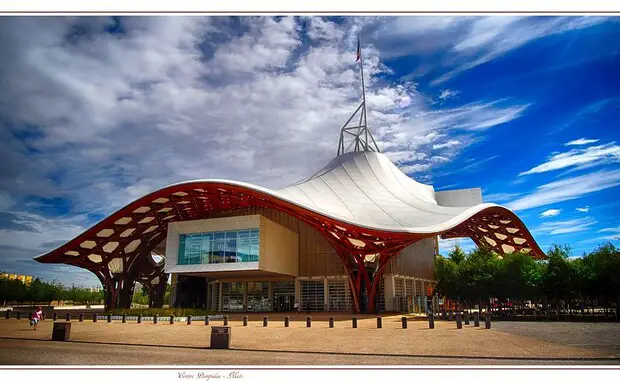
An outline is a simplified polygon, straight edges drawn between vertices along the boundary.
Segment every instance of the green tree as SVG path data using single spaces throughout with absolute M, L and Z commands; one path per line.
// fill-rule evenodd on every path
M 435 262 L 435 275 L 437 282 L 436 289 L 443 295 L 453 297 L 457 291 L 458 271 L 458 267 L 450 258 L 446 258 L 441 256 L 437 256 Z
M 460 272 L 462 287 L 465 289 L 467 301 L 477 301 L 481 310 L 482 307 L 482 301 L 490 298 L 496 296 L 498 278 L 498 274 L 500 270 L 500 261 L 496 254 L 490 249 L 486 247 L 480 247 L 475 249 L 467 256 L 467 260 L 463 264 Z
M 149 295 L 148 290 L 144 285 L 140 284 L 140 289 L 135 291 L 134 292 L 132 299 L 132 303 L 134 304 L 141 305 L 147 305 L 148 307 L 149 301 Z M 137 282 L 136 287 L 136 289 L 138 284 Z
M 620 251 L 612 243 L 608 243 L 599 247 L 592 253 L 587 256 L 585 260 L 591 265 L 593 274 L 595 287 L 600 295 L 606 300 L 607 304 L 611 304 L 610 302 L 615 301 L 616 311 L 616 319 L 620 319 Z
M 46 284 L 39 279 L 40 278 L 35 278 L 27 287 L 27 300 L 35 303 L 39 303 L 45 301 L 46 301 L 46 293 L 45 295 Z
M 8 280 L 5 285 L 6 287 L 6 291 L 5 293 L 7 301 L 13 301 L 18 303 L 18 305 L 26 301 L 27 297 L 27 287 L 22 281 L 18 280 Z
M 548 298 L 555 302 L 556 310 L 556 315 L 559 315 L 562 301 L 570 296 L 570 290 L 573 274 L 571 267 L 568 260 L 570 248 L 566 246 L 553 245 L 551 249 L 547 252 L 548 258 L 548 262 L 542 277 L 542 281 L 543 289 Z
M 456 244 L 452 250 L 448 255 L 448 257 L 456 266 L 460 266 L 466 259 L 466 254 L 458 244 Z

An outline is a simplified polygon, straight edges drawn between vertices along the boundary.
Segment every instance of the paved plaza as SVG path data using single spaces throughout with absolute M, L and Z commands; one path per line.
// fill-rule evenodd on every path
M 51 342 L 52 320 L 43 321 L 38 330 L 33 332 L 26 319 L 0 320 L 0 364 L 90 364 L 113 365 L 127 364 L 240 365 L 381 365 L 385 364 L 446 365 L 458 364 L 467 365 L 535 364 L 552 365 L 587 364 L 607 364 L 620 365 L 620 324 L 604 323 L 520 322 L 493 322 L 491 330 L 464 325 L 462 330 L 458 330 L 454 322 L 436 321 L 436 329 L 430 330 L 425 320 L 413 319 L 408 322 L 408 329 L 401 329 L 401 315 L 385 316 L 382 329 L 376 329 L 376 317 L 359 317 L 357 330 L 351 327 L 350 316 L 338 316 L 333 329 L 328 327 L 327 315 L 314 316 L 311 329 L 305 327 L 305 315 L 298 314 L 286 329 L 283 323 L 284 315 L 270 315 L 269 327 L 262 327 L 262 315 L 251 315 L 248 327 L 242 327 L 241 316 L 231 316 L 232 338 L 231 350 L 209 350 L 210 328 L 199 321 L 189 326 L 184 323 L 161 321 L 156 325 L 151 322 L 81 322 L 73 321 L 71 329 L 71 342 Z M 221 326 L 223 321 L 213 321 L 212 325 Z

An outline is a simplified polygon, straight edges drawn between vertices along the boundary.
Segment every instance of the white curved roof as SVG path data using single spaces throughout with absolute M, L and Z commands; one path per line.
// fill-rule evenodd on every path
M 35 259 L 52 263 L 58 261 L 80 265 L 82 258 L 103 255 L 108 259 L 117 256 L 116 251 L 126 249 L 118 242 L 133 239 L 127 231 L 139 229 L 145 241 L 166 230 L 168 222 L 206 218 L 204 214 L 217 208 L 231 209 L 231 199 L 235 200 L 237 207 L 248 207 L 250 198 L 259 203 L 289 208 L 290 213 L 297 215 L 305 210 L 333 221 L 375 231 L 411 234 L 413 241 L 421 236 L 470 237 L 478 245 L 490 246 L 505 254 L 518 250 L 531 251 L 537 257 L 545 256 L 518 217 L 509 210 L 496 204 L 486 203 L 465 207 L 442 206 L 437 203 L 433 187 L 419 183 L 402 173 L 385 155 L 375 152 L 362 151 L 346 153 L 335 158 L 325 167 L 311 177 L 275 191 L 251 184 L 232 180 L 204 179 L 182 182 L 157 190 L 134 201 L 60 247 Z M 105 244 L 115 242 L 115 249 L 106 250 Z
M 432 186 L 419 183 L 401 172 L 383 153 L 362 151 L 346 153 L 335 158 L 325 167 L 309 178 L 275 191 L 279 196 L 325 215 L 354 224 L 384 230 L 417 233 L 424 233 L 444 231 L 457 225 L 481 210 L 499 205 L 489 203 L 468 207 L 446 207 L 437 204 Z

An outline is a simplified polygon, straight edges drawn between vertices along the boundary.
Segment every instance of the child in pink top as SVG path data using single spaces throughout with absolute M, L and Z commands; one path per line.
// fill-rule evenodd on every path
M 30 324 L 32 326 L 34 326 L 34 330 L 36 330 L 38 325 L 39 321 L 43 319 L 43 316 L 42 307 L 39 306 L 33 314 L 32 313 Z

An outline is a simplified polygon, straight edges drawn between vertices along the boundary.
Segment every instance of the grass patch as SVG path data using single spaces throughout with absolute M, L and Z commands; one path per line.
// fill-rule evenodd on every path
M 163 316 L 170 317 L 168 316 L 182 317 L 193 316 L 216 315 L 221 314 L 221 312 L 212 311 L 203 309 L 193 308 L 135 308 L 131 309 L 116 309 L 108 312 L 113 315 L 121 315 L 126 314 L 129 316 L 136 316 L 140 314 L 143 316 L 152 316 L 157 315 L 161 317 Z

